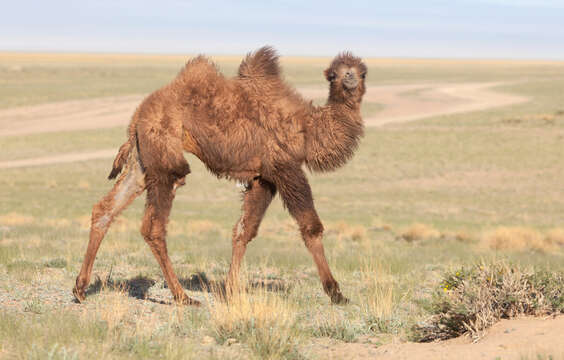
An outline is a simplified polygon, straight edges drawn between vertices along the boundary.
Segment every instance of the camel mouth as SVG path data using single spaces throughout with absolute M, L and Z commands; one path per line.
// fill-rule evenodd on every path
M 349 77 L 345 77 L 344 81 L 343 79 L 343 84 L 347 89 L 351 90 L 355 89 L 358 85 L 359 83 L 358 79 L 355 78 L 357 77 L 351 76 Z

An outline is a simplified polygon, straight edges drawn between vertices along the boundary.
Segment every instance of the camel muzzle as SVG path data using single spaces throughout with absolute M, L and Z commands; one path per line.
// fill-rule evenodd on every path
M 359 81 L 356 77 L 352 72 L 347 72 L 343 80 L 343 84 L 346 88 L 350 90 L 354 89 L 358 86 L 359 82 Z

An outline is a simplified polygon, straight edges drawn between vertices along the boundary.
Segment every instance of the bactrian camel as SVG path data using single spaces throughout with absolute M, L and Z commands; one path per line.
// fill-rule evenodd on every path
M 231 264 L 226 283 L 228 289 L 237 282 L 240 265 L 248 243 L 255 237 L 264 214 L 277 190 L 285 207 L 298 223 L 303 240 L 317 267 L 323 288 L 333 303 L 348 303 L 329 269 L 322 242 L 323 226 L 315 210 L 312 193 L 302 165 L 315 172 L 331 171 L 341 166 L 352 157 L 364 130 L 359 108 L 365 89 L 366 66 L 360 59 L 347 52 L 337 55 L 323 74 L 329 82 L 329 96 L 325 106 L 316 106 L 305 100 L 282 79 L 276 51 L 269 47 L 263 47 L 245 58 L 240 65 L 237 76 L 227 79 L 211 61 L 202 56 L 190 60 L 172 82 L 149 95 L 136 110 L 128 129 L 128 139 L 120 148 L 108 178 L 112 179 L 121 173 L 112 190 L 93 207 L 89 242 L 81 270 L 72 293 L 79 302 L 85 300 L 85 290 L 90 281 L 93 264 L 101 242 L 115 217 L 146 189 L 147 197 L 141 232 L 158 262 L 176 302 L 184 304 L 199 304 L 186 295 L 172 267 L 165 240 L 166 227 L 176 189 L 184 184 L 190 169 L 182 151 L 195 154 L 215 176 L 236 180 L 245 184 L 241 216 L 233 230 Z

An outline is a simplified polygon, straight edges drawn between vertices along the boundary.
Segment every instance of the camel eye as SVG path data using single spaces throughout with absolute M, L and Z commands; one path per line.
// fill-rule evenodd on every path
M 362 79 L 364 80 L 366 76 L 366 73 L 362 73 L 361 76 Z
M 333 72 L 331 72 L 328 77 L 329 82 L 330 81 L 334 81 L 336 77 L 336 74 Z

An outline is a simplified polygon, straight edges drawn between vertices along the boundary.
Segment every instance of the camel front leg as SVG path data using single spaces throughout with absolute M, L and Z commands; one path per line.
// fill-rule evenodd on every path
M 257 178 L 247 185 L 244 195 L 242 209 L 242 214 L 240 218 L 233 229 L 232 244 L 232 256 L 231 263 L 226 283 L 226 288 L 229 294 L 238 287 L 239 273 L 241 263 L 245 253 L 247 245 L 257 234 L 261 221 L 276 192 L 274 185 L 260 178 Z
M 321 282 L 324 290 L 334 304 L 345 304 L 350 301 L 342 295 L 338 284 L 331 272 L 324 251 L 324 247 L 322 242 L 323 234 L 323 226 L 315 210 L 311 189 L 303 171 L 299 168 L 287 169 L 277 185 L 283 201 L 290 213 L 298 223 L 303 240 L 307 248 L 311 254 L 316 265 Z

